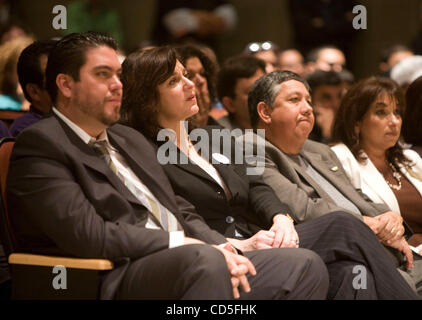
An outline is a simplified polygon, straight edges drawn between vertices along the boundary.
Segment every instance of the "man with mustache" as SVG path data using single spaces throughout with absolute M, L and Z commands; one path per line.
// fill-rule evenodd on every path
M 336 155 L 328 146 L 309 140 L 308 137 L 314 125 L 314 120 L 309 86 L 305 80 L 296 74 L 288 71 L 275 71 L 257 80 L 249 92 L 248 103 L 252 128 L 265 130 L 265 138 L 256 135 L 254 141 L 244 136 L 245 143 L 251 143 L 255 149 L 258 144 L 265 144 L 265 157 L 246 158 L 246 163 L 252 167 L 265 168 L 263 174 L 264 181 L 273 188 L 279 199 L 291 208 L 296 223 L 307 221 L 331 212 L 340 211 L 350 213 L 370 227 L 377 236 L 379 240 L 394 256 L 392 260 L 415 291 L 415 283 L 420 285 L 422 260 L 414 261 L 412 253 L 404 237 L 409 233 L 400 215 L 391 211 L 386 205 L 371 202 L 367 196 L 353 187 Z

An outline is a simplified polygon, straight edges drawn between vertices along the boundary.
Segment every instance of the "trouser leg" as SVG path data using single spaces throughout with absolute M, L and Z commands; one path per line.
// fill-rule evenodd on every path
M 275 249 L 258 250 L 244 253 L 255 266 L 258 275 L 248 277 L 252 289 L 250 293 L 241 292 L 241 299 L 325 299 L 328 288 L 328 274 L 325 265 L 319 256 L 313 252 L 305 249 L 279 248 Z
M 328 266 L 342 260 L 347 260 L 352 261 L 367 268 L 367 272 L 371 274 L 373 278 L 375 292 L 378 299 L 416 299 L 417 297 L 401 275 L 398 272 L 393 264 L 391 259 L 370 228 L 369 228 L 361 221 L 351 215 L 346 213 L 337 212 L 328 214 L 313 220 L 300 224 L 296 227 L 300 240 L 300 246 L 314 251 L 319 254 L 328 267 L 328 271 L 334 270 Z M 357 296 L 352 283 L 348 286 L 343 286 L 337 289 L 345 291 L 336 294 L 352 299 Z M 343 273 L 348 272 L 346 267 Z M 336 289 L 330 287 L 330 291 Z M 330 278 L 334 277 L 330 273 Z
M 352 261 L 343 260 L 336 263 L 330 263 L 327 267 L 330 277 L 330 284 L 327 299 L 330 300 L 377 300 L 377 296 L 372 273 L 364 266 L 358 265 Z M 351 286 L 353 290 L 350 289 Z
M 203 245 L 188 245 L 160 251 L 135 261 L 128 267 L 116 296 L 119 299 L 218 299 L 220 300 L 233 298 L 230 276 L 223 254 L 211 246 Z
M 414 290 L 419 296 L 419 298 L 422 298 L 422 258 L 414 253 L 413 258 L 414 256 L 414 260 L 413 265 L 415 266 L 411 269 L 403 268 L 405 267 L 398 268 L 398 270 L 405 279 L 407 282 Z

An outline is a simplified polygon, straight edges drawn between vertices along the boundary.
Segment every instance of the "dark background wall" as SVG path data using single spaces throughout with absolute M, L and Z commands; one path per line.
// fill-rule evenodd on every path
M 358 31 L 353 43 L 348 66 L 358 78 L 376 73 L 379 60 L 379 54 L 382 49 L 396 43 L 409 44 L 412 39 L 420 30 L 420 17 L 419 10 L 422 0 L 362 0 L 358 2 L 366 7 L 368 12 L 368 29 Z M 272 40 L 282 47 L 292 46 L 294 33 L 292 26 L 287 0 L 230 0 L 238 12 L 239 19 L 237 27 L 232 33 L 221 37 L 218 44 L 218 48 L 222 59 L 242 51 L 246 44 L 252 41 Z M 155 0 L 122 0 L 113 2 L 113 6 L 120 15 L 125 38 L 124 48 L 132 48 L 141 42 L 149 39 L 155 12 Z M 70 0 L 42 0 L 38 1 L 28 0 L 13 0 L 21 18 L 38 38 L 45 38 L 60 35 L 52 26 L 52 8 L 58 4 L 66 5 Z

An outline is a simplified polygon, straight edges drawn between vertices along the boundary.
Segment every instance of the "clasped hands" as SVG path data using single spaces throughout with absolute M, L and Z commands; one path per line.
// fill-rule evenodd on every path
M 213 247 L 220 251 L 223 255 L 225 259 L 227 266 L 231 276 L 231 282 L 233 290 L 233 297 L 237 300 L 240 296 L 239 288 L 241 287 L 245 292 L 250 292 L 251 290 L 249 282 L 247 276 L 249 274 L 255 277 L 256 273 L 256 270 L 253 264 L 248 258 L 243 256 L 236 253 L 234 248 L 229 241 L 220 245 L 213 245 Z M 184 241 L 184 245 L 197 244 L 201 244 L 206 245 L 203 241 L 185 236 Z
M 216 247 L 224 254 L 231 275 L 231 279 L 233 288 L 233 294 L 235 298 L 239 298 L 239 286 L 241 286 L 245 292 L 250 292 L 250 286 L 247 278 L 247 274 L 256 275 L 256 271 L 250 260 L 243 256 L 235 254 L 233 250 L 232 244 L 244 252 L 248 251 L 260 249 L 278 248 L 282 247 L 297 248 L 299 247 L 299 238 L 292 221 L 286 216 L 282 214 L 277 214 L 273 219 L 273 226 L 268 230 L 262 230 L 258 232 L 253 236 L 245 240 L 229 239 L 231 244 L 227 243 Z
M 364 221 L 372 230 L 376 235 L 381 243 L 387 246 L 389 246 L 403 252 L 406 257 L 407 261 L 407 268 L 413 268 L 413 255 L 411 250 L 407 242 L 404 238 L 403 235 L 405 231 L 403 224 L 403 218 L 397 213 L 389 211 L 374 217 L 369 217 L 365 216 Z
M 229 239 L 229 242 L 219 245 L 213 245 L 224 255 L 231 277 L 231 281 L 233 289 L 233 295 L 235 299 L 240 297 L 239 289 L 242 288 L 244 292 L 250 292 L 251 288 L 247 276 L 249 274 L 253 276 L 256 275 L 256 269 L 250 260 L 246 257 L 235 253 L 234 246 L 245 252 L 253 250 L 284 247 L 299 248 L 299 238 L 297 234 L 292 221 L 286 216 L 282 214 L 277 214 L 273 219 L 273 224 L 269 231 L 261 230 L 253 236 L 245 240 Z M 199 240 L 185 237 L 185 244 L 204 244 Z
M 261 249 L 278 248 L 299 248 L 299 238 L 292 221 L 284 214 L 276 214 L 273 219 L 273 226 L 268 230 L 261 230 L 251 237 L 244 240 L 230 239 L 230 242 L 242 251 L 248 251 Z

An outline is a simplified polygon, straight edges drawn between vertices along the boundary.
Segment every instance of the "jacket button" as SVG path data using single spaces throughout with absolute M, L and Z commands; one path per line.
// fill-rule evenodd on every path
M 235 219 L 231 216 L 227 216 L 226 218 L 226 222 L 229 224 L 233 223 Z

